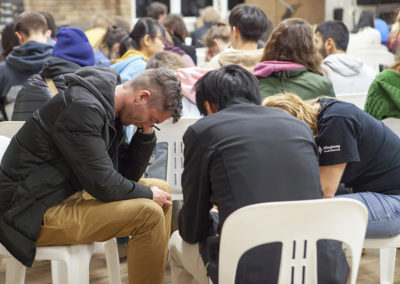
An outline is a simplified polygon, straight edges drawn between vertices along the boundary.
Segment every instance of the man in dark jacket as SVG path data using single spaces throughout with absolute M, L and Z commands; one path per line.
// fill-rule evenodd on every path
M 137 182 L 144 172 L 156 141 L 152 126 L 172 116 L 175 122 L 180 117 L 182 97 L 180 83 L 172 71 L 165 68 L 146 70 L 131 81 L 118 86 L 119 76 L 115 70 L 103 67 L 85 67 L 65 76 L 67 89 L 55 96 L 29 119 L 14 137 L 3 157 L 0 172 L 0 241 L 19 261 L 28 266 L 32 265 L 37 246 L 76 244 L 102 241 L 115 237 L 132 236 L 128 249 L 128 261 L 129 283 L 162 283 L 169 235 L 171 195 L 159 188 L 169 191 L 168 185 L 160 180 L 155 187 L 155 180 L 144 181 L 144 185 Z M 138 130 L 128 145 L 123 125 L 136 124 Z
M 16 98 L 12 115 L 12 120 L 17 121 L 26 121 L 31 117 L 33 112 L 41 107 L 53 96 L 60 91 L 65 90 L 66 86 L 64 80 L 64 74 L 73 73 L 80 68 L 86 66 L 93 66 L 95 62 L 94 52 L 84 32 L 78 28 L 62 27 L 57 34 L 57 41 L 53 50 L 53 56 L 48 59 L 44 64 L 40 73 L 32 76 L 23 84 L 21 89 L 18 93 Z M 55 88 L 53 91 L 49 86 Z
M 3 116 L 3 119 L 8 120 L 5 110 L 5 106 L 9 101 L 9 97 L 15 99 L 16 95 L 19 90 L 21 85 L 32 75 L 37 73 L 41 70 L 44 63 L 52 53 L 53 46 L 46 43 L 51 35 L 47 29 L 47 24 L 46 20 L 41 14 L 34 12 L 24 12 L 15 20 L 15 31 L 21 45 L 14 48 L 4 61 L 0 63 L 0 110 Z
M 276 109 L 259 107 L 261 98 L 257 80 L 254 76 L 241 67 L 234 65 L 229 65 L 217 70 L 210 72 L 196 83 L 196 102 L 200 111 L 205 117 L 189 127 L 184 136 L 184 168 L 182 183 L 184 203 L 179 215 L 179 230 L 171 236 L 169 258 L 173 283 L 208 283 L 207 271 L 212 279 L 213 283 L 217 283 L 218 237 L 209 234 L 213 225 L 209 213 L 213 206 L 217 206 L 219 213 L 219 232 L 226 218 L 235 210 L 247 205 L 264 202 L 313 199 L 322 198 L 317 157 L 317 150 L 312 133 L 307 125 L 285 113 Z M 236 283 L 246 284 L 277 283 L 280 259 L 280 244 L 275 243 L 262 246 L 243 255 L 236 276 Z M 318 247 L 319 283 L 346 283 L 348 269 L 345 257 L 339 243 L 324 241 Z M 266 218 L 279 218 L 279 216 L 266 216 Z

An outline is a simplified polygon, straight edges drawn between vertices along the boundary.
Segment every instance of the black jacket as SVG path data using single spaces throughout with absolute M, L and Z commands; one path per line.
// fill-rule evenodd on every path
M 29 119 L 34 111 L 40 108 L 53 96 L 44 79 L 48 78 L 52 79 L 58 91 L 62 91 L 66 89 L 66 85 L 64 79 L 65 74 L 73 73 L 81 67 L 79 64 L 56 57 L 52 57 L 44 63 L 41 72 L 30 77 L 23 85 L 16 98 L 12 118 L 15 121 L 25 121 Z
M 202 41 L 206 33 L 210 30 L 214 23 L 205 23 L 204 25 L 195 30 L 191 33 L 192 43 L 190 44 L 196 48 L 204 47 L 204 45 Z
M 136 183 L 144 171 L 155 144 L 156 139 L 154 135 L 135 134 L 128 146 L 125 142 L 125 134 L 121 122 L 114 117 L 114 97 L 115 87 L 119 80 L 119 75 L 114 69 L 102 67 L 85 67 L 65 77 L 68 88 L 64 92 L 55 96 L 43 107 L 33 115 L 13 138 L 2 159 L 0 173 L 0 242 L 20 261 L 27 266 L 31 265 L 35 257 L 37 240 L 45 211 L 50 207 L 59 203 L 77 191 L 84 189 L 97 199 L 106 202 L 136 198 L 152 198 L 152 193 L 149 188 Z
M 195 65 L 197 65 L 197 58 L 196 51 L 195 47 L 186 45 L 184 43 L 179 37 L 171 35 L 172 41 L 173 39 L 174 46 L 176 46 L 180 48 L 187 54 L 191 57 Z
M 203 118 L 188 128 L 183 138 L 184 144 L 184 169 L 182 177 L 182 183 L 184 203 L 179 215 L 179 231 L 184 241 L 191 243 L 204 243 L 212 225 L 209 216 L 209 211 L 214 203 L 218 207 L 221 227 L 228 216 L 237 209 L 252 204 L 263 202 L 301 200 L 322 198 L 316 145 L 312 133 L 306 124 L 282 111 L 252 104 L 243 99 L 239 99 L 225 109 Z M 240 261 L 235 283 L 276 283 L 279 271 L 280 245 L 272 244 L 246 252 Z M 346 260 L 340 245 L 336 244 L 323 244 L 321 248 L 323 260 L 322 265 L 323 273 L 319 273 L 319 283 L 345 283 L 348 270 Z M 279 216 L 265 216 L 269 218 L 279 218 Z M 258 220 L 248 220 L 256 224 Z M 209 255 L 218 255 L 217 251 Z M 211 259 L 210 263 L 219 263 Z M 219 246 L 214 246 L 216 251 Z M 217 279 L 212 279 L 215 284 Z
M 41 70 L 44 63 L 52 54 L 53 46 L 47 44 L 34 41 L 29 41 L 23 45 L 15 47 L 7 57 L 6 60 L 0 63 L 0 108 L 4 118 L 8 119 L 5 114 L 4 107 L 8 102 L 7 97 L 12 89 L 14 87 L 22 85 L 30 76 L 37 73 Z

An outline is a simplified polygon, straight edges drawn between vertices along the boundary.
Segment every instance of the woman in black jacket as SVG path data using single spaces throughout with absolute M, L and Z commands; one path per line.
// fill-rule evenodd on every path
M 193 62 L 197 65 L 197 61 L 196 50 L 194 47 L 186 45 L 185 43 L 185 39 L 187 35 L 187 29 L 181 15 L 173 14 L 168 14 L 163 20 L 163 24 L 170 35 L 173 41 L 174 45 L 180 48 L 184 51 L 192 58 Z

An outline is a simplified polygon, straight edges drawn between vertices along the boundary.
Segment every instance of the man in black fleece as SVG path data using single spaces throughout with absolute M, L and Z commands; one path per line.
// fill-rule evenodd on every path
M 316 147 L 314 138 L 309 128 L 305 124 L 282 111 L 271 108 L 264 108 L 259 105 L 261 99 L 257 79 L 249 72 L 237 65 L 227 65 L 218 70 L 210 71 L 196 83 L 196 102 L 200 112 L 205 116 L 188 128 L 183 137 L 184 146 L 184 170 L 182 176 L 183 206 L 179 214 L 179 230 L 171 235 L 169 256 L 172 284 L 209 284 L 208 275 L 214 284 L 218 284 L 218 254 L 219 234 L 226 219 L 235 210 L 248 205 L 265 202 L 314 199 L 322 198 Z M 278 278 L 282 243 L 273 243 L 259 246 L 246 252 L 240 259 L 237 270 L 235 284 L 278 283 Z M 318 283 L 343 284 L 347 282 L 348 268 L 345 256 L 339 242 L 322 240 L 317 243 L 318 253 Z M 218 208 L 219 218 L 219 226 L 215 231 L 215 212 L 210 219 L 210 210 L 215 211 L 214 205 Z M 279 216 L 265 216 L 265 218 L 279 218 Z M 257 220 L 248 220 L 256 224 Z
M 168 239 L 170 234 L 171 200 L 169 187 L 165 182 L 152 179 L 137 183 L 145 170 L 156 141 L 152 125 L 163 121 L 170 117 L 177 121 L 180 117 L 182 96 L 180 83 L 173 71 L 163 68 L 146 70 L 132 80 L 121 85 L 118 73 L 113 69 L 102 67 L 85 67 L 65 76 L 67 90 L 56 95 L 30 118 L 13 138 L 2 160 L 0 174 L 0 242 L 20 261 L 26 266 L 31 266 L 38 246 L 76 244 L 107 240 L 116 237 L 131 236 L 128 248 L 128 263 L 129 283 L 162 284 Z M 123 125 L 136 125 L 139 129 L 128 144 Z
M 39 72 L 47 58 L 51 56 L 53 47 L 52 45 L 47 44 L 50 34 L 47 29 L 47 24 L 46 20 L 41 14 L 34 12 L 24 12 L 15 20 L 15 31 L 21 45 L 14 48 L 4 61 L 0 63 L 0 110 L 4 120 L 9 120 L 5 112 L 5 106 L 8 102 L 8 97 L 15 97 L 20 87 L 30 76 Z

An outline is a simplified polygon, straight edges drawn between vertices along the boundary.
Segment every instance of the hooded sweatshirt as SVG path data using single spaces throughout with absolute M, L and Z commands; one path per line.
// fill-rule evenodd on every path
M 39 74 L 32 75 L 23 85 L 17 95 L 12 116 L 12 120 L 17 121 L 25 121 L 29 119 L 34 111 L 42 107 L 53 95 L 44 79 L 49 77 L 53 81 L 58 91 L 62 91 L 66 89 L 64 78 L 65 74 L 73 73 L 82 67 L 78 64 L 58 57 L 51 57 L 43 64 L 43 68 Z
M 391 69 L 387 69 L 377 75 L 375 79 L 369 88 L 365 104 L 364 110 L 368 113 L 374 117 L 379 120 L 392 117 L 393 118 L 400 118 L 400 73 L 395 71 Z
M 349 55 L 342 53 L 338 54 L 333 54 L 326 57 L 323 61 L 322 66 L 327 73 L 328 77 L 332 82 L 336 94 L 353 93 L 366 93 L 370 85 L 374 79 L 377 74 L 373 69 L 365 64 L 359 59 Z
M 30 76 L 37 73 L 41 70 L 44 63 L 52 54 L 53 46 L 48 44 L 42 43 L 35 41 L 30 41 L 25 44 L 14 48 L 11 53 L 7 56 L 6 60 L 0 63 L 0 102 L 4 105 L 7 101 L 7 95 L 11 87 L 23 84 L 28 78 Z
M 207 73 L 213 69 L 207 69 L 196 67 L 190 67 L 188 68 L 183 68 L 177 69 L 176 74 L 181 83 L 182 88 L 182 92 L 184 96 L 182 100 L 183 107 L 182 110 L 182 117 L 199 117 L 201 116 L 196 104 L 195 90 L 193 88 L 196 82 L 200 79 Z
M 296 94 L 304 100 L 314 99 L 320 96 L 326 96 L 335 97 L 335 95 L 332 84 L 329 79 L 317 74 L 300 64 L 292 62 L 280 61 L 265 61 L 256 65 L 254 71 L 254 75 L 258 77 L 262 99 L 277 94 L 284 92 L 288 92 Z
M 14 257 L 27 266 L 31 266 L 36 252 L 36 242 L 40 233 L 44 213 L 50 207 L 61 202 L 76 192 L 85 189 L 90 195 L 103 202 L 108 202 L 138 198 L 153 199 L 152 190 L 135 182 L 141 177 L 147 165 L 156 140 L 155 135 L 146 135 L 138 132 L 133 136 L 131 145 L 126 145 L 123 127 L 119 119 L 115 118 L 114 99 L 115 86 L 119 83 L 119 76 L 114 69 L 102 67 L 86 67 L 64 77 L 68 87 L 64 92 L 54 97 L 28 120 L 12 140 L 3 157 L 0 173 L 0 241 Z
M 118 71 L 120 75 L 122 83 L 123 83 L 132 79 L 140 73 L 144 71 L 147 65 L 148 57 L 139 51 L 134 49 L 130 49 L 120 59 L 114 60 L 115 64 L 111 65 L 111 67 Z
M 217 69 L 224 66 L 231 64 L 235 64 L 240 66 L 244 68 L 251 73 L 255 72 L 254 71 L 254 67 L 260 62 L 263 53 L 263 49 L 256 50 L 227 50 L 222 52 L 217 55 L 218 58 L 204 66 L 204 68 L 209 69 Z

